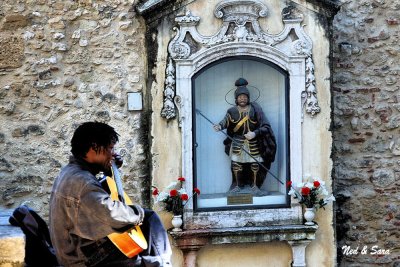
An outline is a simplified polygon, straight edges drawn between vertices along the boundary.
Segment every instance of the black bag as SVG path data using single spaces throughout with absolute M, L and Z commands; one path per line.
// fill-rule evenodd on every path
M 25 249 L 25 257 L 24 259 L 26 267 L 50 267 L 59 266 L 56 258 L 54 249 L 52 246 L 48 227 L 46 223 L 37 213 L 26 206 L 22 205 L 14 210 L 13 214 L 10 216 L 9 221 L 11 225 L 20 227 L 26 236 Z

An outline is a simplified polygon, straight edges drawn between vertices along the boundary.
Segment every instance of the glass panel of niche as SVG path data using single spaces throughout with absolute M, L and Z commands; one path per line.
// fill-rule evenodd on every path
M 290 199 L 287 195 L 286 181 L 289 176 L 289 100 L 288 77 L 287 73 L 275 65 L 265 60 L 253 57 L 231 57 L 211 64 L 199 71 L 192 79 L 193 87 L 193 124 L 195 128 L 193 132 L 194 186 L 200 188 L 202 193 L 194 202 L 194 207 L 196 211 L 209 210 L 216 210 L 289 207 Z M 227 130 L 217 131 L 213 128 L 213 124 L 217 124 L 222 121 L 230 108 L 239 108 L 235 103 L 235 92 L 237 88 L 235 81 L 243 77 L 248 83 L 247 88 L 250 95 L 250 102 L 255 102 L 261 107 L 271 127 L 276 140 L 276 152 L 275 159 L 272 163 L 266 176 L 261 174 L 269 166 L 251 152 L 254 143 L 249 142 L 240 150 L 248 158 L 262 162 L 263 167 L 256 163 L 232 164 L 232 159 L 225 151 L 224 141 L 227 137 Z M 242 118 L 231 118 L 236 125 L 241 124 L 238 129 L 243 130 L 245 126 L 257 122 L 249 121 L 240 122 Z M 258 186 L 254 188 L 254 180 Z

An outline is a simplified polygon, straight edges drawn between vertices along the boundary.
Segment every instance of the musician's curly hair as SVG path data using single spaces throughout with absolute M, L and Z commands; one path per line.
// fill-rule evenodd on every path
M 91 147 L 97 152 L 98 152 L 102 149 L 106 148 L 110 145 L 118 142 L 118 133 L 114 129 L 114 128 L 104 123 L 99 122 L 95 121 L 96 122 L 86 122 L 80 125 L 75 131 L 71 140 L 71 153 L 77 158 L 84 158 Z

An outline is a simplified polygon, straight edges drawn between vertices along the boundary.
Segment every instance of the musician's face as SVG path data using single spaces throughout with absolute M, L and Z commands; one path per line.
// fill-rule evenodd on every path
M 107 147 L 98 147 L 100 148 L 94 147 L 90 148 L 85 158 L 89 163 L 96 164 L 107 170 L 111 167 L 111 161 L 113 158 L 114 152 L 114 148 L 115 144 L 111 144 Z

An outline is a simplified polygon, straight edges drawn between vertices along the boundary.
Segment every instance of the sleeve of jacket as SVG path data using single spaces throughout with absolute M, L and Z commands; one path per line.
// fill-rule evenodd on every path
M 229 113 L 226 113 L 226 114 L 222 120 L 218 123 L 221 127 L 221 130 L 225 129 L 229 127 L 229 125 L 231 118 Z
M 144 218 L 144 210 L 138 205 L 129 206 L 119 201 L 112 200 L 109 194 L 95 181 L 91 183 L 89 183 L 82 189 L 81 196 L 81 200 L 77 219 L 80 232 L 80 235 L 88 239 L 95 240 L 103 237 L 122 228 L 125 228 L 129 225 L 136 225 L 141 224 Z

